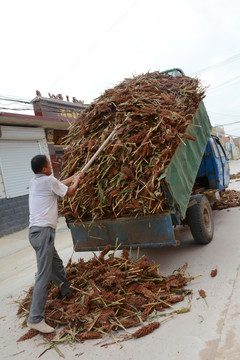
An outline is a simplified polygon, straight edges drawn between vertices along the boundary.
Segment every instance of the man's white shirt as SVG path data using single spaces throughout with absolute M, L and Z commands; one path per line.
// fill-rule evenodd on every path
M 29 223 L 29 227 L 35 226 L 46 227 L 51 227 L 56 229 L 58 216 L 57 199 L 58 196 L 62 197 L 66 195 L 68 187 L 52 176 L 48 176 L 43 174 L 36 174 L 30 183 L 29 192 L 29 210 L 30 214 Z

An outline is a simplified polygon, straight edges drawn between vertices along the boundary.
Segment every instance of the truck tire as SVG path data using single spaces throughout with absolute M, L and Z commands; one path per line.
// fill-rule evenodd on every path
M 214 227 L 212 216 L 212 212 L 210 204 L 206 196 L 202 194 L 198 194 L 193 196 L 192 196 L 190 202 L 195 201 L 195 204 L 188 208 L 186 216 L 187 216 L 187 221 L 194 239 L 196 243 L 201 244 L 207 244 L 211 241 L 213 237 Z

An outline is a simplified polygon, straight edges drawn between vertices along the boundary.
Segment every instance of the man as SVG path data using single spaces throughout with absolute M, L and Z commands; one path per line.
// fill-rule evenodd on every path
M 31 328 L 44 333 L 49 333 L 55 330 L 44 322 L 44 310 L 48 292 L 48 286 L 51 279 L 60 289 L 62 298 L 72 291 L 68 283 L 62 262 L 54 246 L 55 231 L 57 224 L 58 211 L 57 208 L 57 197 L 71 196 L 75 194 L 80 180 L 85 173 L 79 172 L 63 181 L 59 181 L 55 177 L 51 176 L 52 173 L 50 161 L 45 155 L 36 155 L 31 161 L 31 166 L 35 175 L 30 184 L 29 193 L 29 209 L 30 213 L 29 230 L 29 240 L 36 252 L 37 266 L 37 274 L 33 292 L 31 307 L 27 325 Z

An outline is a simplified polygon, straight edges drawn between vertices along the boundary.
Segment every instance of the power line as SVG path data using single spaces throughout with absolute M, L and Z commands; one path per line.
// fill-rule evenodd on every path
M 236 54 L 235 55 L 225 59 L 217 63 L 206 67 L 195 72 L 189 75 L 192 76 L 198 74 L 207 72 L 213 70 L 214 70 L 219 67 L 226 65 L 234 61 L 240 60 L 240 53 Z
M 10 106 L 13 105 L 17 106 L 15 105 L 18 103 L 24 103 L 27 105 L 25 106 L 30 105 L 32 107 L 28 107 L 21 109 L 19 107 L 19 111 L 20 110 L 31 110 L 33 109 L 33 105 L 32 101 L 24 101 L 19 98 L 15 100 L 12 98 L 8 98 L 4 97 L 4 99 L 0 94 L 0 100 L 5 101 L 11 101 L 11 103 L 5 104 L 4 104 L 0 102 L 0 107 L 1 109 L 18 110 L 18 109 L 12 109 Z M 56 111 L 51 110 L 53 111 L 50 112 L 54 112 L 58 113 L 60 110 L 59 105 L 52 103 L 48 102 L 46 106 L 46 104 L 43 104 L 43 108 L 44 106 L 45 110 L 52 109 L 56 109 Z M 77 103 L 68 102 L 67 101 L 68 105 L 76 107 L 76 111 L 79 109 L 75 106 Z M 88 105 L 84 105 L 83 103 L 82 107 L 84 108 Z M 10 107 L 8 109 L 6 106 L 8 106 Z M 51 101 L 50 97 L 48 100 Z
M 136 3 L 140 1 L 141 0 L 136 0 L 115 22 L 114 24 L 110 26 L 108 30 L 89 48 L 75 63 L 71 66 L 54 82 L 52 84 L 50 87 L 50 89 L 55 85 L 70 71 L 80 63 L 86 55 L 90 53 L 105 37 L 120 21 L 124 18 L 127 14 L 136 4 Z
M 0 111 L 4 110 L 13 111 L 31 111 L 34 109 L 30 108 L 32 109 L 22 108 L 12 108 L 0 107 Z
M 238 117 L 239 119 L 240 115 L 226 114 L 214 112 L 210 110 L 207 111 L 213 114 L 222 116 L 233 117 Z
M 24 100 L 20 98 L 15 98 L 14 100 L 14 98 L 2 95 L 0 95 L 0 100 L 15 102 L 17 102 L 27 104 L 31 104 L 31 101 L 29 100 Z
M 219 126 L 227 126 L 235 124 L 240 123 L 240 121 L 238 121 L 236 122 L 224 124 L 219 124 Z
M 215 86 L 216 87 L 210 87 L 210 89 L 206 91 L 209 91 L 214 90 L 220 88 L 218 87 L 222 87 L 231 83 L 232 82 L 236 81 L 236 80 L 240 79 L 240 75 L 236 76 L 235 77 L 228 80 Z M 234 82 L 233 86 L 235 84 Z
M 229 134 L 224 132 L 225 135 L 238 138 L 239 136 L 240 135 L 235 135 Z
M 50 114 L 60 114 L 61 110 L 59 107 L 52 107 L 50 104 L 49 106 L 45 107 L 46 108 L 41 111 L 45 111 L 49 113 Z M 16 111 L 34 111 L 33 108 L 12 108 L 4 107 L 0 107 L 0 112 L 1 110 Z M 82 111 L 77 109 L 74 111 L 78 112 Z
M 236 77 L 231 79 L 212 88 L 206 90 L 206 91 L 208 94 L 209 95 L 214 94 L 216 91 L 223 90 L 228 87 L 231 86 L 238 85 L 240 81 L 240 75 Z M 236 79 L 238 79 L 239 77 L 239 80 Z

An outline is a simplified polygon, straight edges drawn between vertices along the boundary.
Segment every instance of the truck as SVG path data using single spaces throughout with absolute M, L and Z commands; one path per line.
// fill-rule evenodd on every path
M 202 100 L 192 122 L 185 131 L 197 141 L 183 141 L 179 144 L 171 160 L 160 178 L 162 188 L 168 203 L 168 209 L 158 214 L 145 215 L 136 217 L 123 217 L 112 219 L 101 219 L 93 221 L 85 221 L 81 223 L 72 222 L 66 217 L 67 225 L 71 232 L 75 252 L 101 250 L 109 245 L 112 249 L 117 248 L 142 248 L 179 245 L 179 241 L 175 237 L 175 228 L 180 225 L 189 225 L 195 243 L 202 244 L 207 244 L 213 239 L 214 229 L 211 206 L 227 187 L 230 180 L 229 161 L 218 137 L 211 134 L 211 123 Z M 185 75 L 181 69 L 176 68 L 162 72 L 174 76 Z

